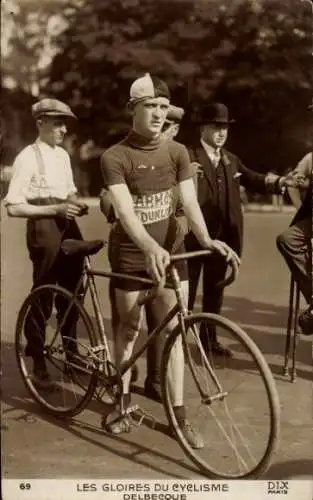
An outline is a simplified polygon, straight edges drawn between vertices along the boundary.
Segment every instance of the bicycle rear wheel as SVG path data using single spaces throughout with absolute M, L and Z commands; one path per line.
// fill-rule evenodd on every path
M 217 315 L 204 313 L 189 316 L 185 321 L 187 336 L 187 348 L 185 352 L 184 383 L 184 404 L 186 408 L 186 416 L 194 428 L 203 436 L 204 448 L 194 450 L 187 442 L 178 426 L 173 409 L 169 376 L 172 363 L 171 359 L 176 341 L 182 341 L 179 326 L 166 342 L 162 363 L 162 386 L 164 406 L 168 419 L 183 450 L 205 475 L 212 478 L 238 478 L 259 477 L 269 467 L 277 444 L 279 428 L 279 400 L 273 376 L 263 356 L 257 346 L 242 329 L 232 322 Z M 229 358 L 214 355 L 209 347 L 205 353 L 198 333 L 212 326 L 216 328 L 218 341 L 233 351 L 233 357 Z
M 57 285 L 44 285 L 33 290 L 28 296 L 23 303 L 18 316 L 15 335 L 15 344 L 18 366 L 25 384 L 34 399 L 53 415 L 71 417 L 83 410 L 93 396 L 97 382 L 97 378 L 90 354 L 90 349 L 96 345 L 95 335 L 91 321 L 85 310 L 76 298 L 65 289 Z M 26 343 L 25 332 L 34 331 L 45 339 L 44 346 L 44 356 L 46 367 L 52 383 L 41 385 L 33 372 L 33 359 L 25 354 Z M 76 329 L 76 335 L 72 338 L 73 333 Z

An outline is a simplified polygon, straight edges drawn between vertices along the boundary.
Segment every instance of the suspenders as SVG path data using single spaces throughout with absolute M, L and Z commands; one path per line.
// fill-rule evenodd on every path
M 46 174 L 43 158 L 39 147 L 37 143 L 33 143 L 32 145 L 36 158 L 39 176 L 39 190 L 38 196 L 39 200 L 42 199 L 42 188 L 44 188 L 47 186 L 45 172 Z

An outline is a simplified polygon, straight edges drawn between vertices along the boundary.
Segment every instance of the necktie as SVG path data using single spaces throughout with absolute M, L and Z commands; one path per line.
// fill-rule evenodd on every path
M 217 149 L 214 151 L 213 158 L 213 164 L 216 168 L 218 166 L 221 156 L 219 149 Z

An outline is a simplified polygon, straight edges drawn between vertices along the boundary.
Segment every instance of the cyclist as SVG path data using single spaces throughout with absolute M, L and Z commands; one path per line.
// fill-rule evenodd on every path
M 130 89 L 129 111 L 132 117 L 132 128 L 126 138 L 104 152 L 100 161 L 105 184 L 109 190 L 118 220 L 110 232 L 110 247 L 109 258 L 112 271 L 145 276 L 150 275 L 156 283 L 164 282 L 166 275 L 166 268 L 170 262 L 170 253 L 183 251 L 183 237 L 173 213 L 173 189 L 177 184 L 187 221 L 202 247 L 218 252 L 238 266 L 239 259 L 235 252 L 224 243 L 210 238 L 197 199 L 193 183 L 188 154 L 184 146 L 174 141 L 162 141 L 161 134 L 170 103 L 170 92 L 165 82 L 154 76 L 147 74 L 134 81 Z M 115 279 L 113 282 L 116 304 L 120 321 L 118 331 L 115 337 L 115 354 L 117 367 L 130 358 L 142 321 L 142 310 L 137 301 L 145 292 L 145 286 L 131 280 Z M 197 448 L 203 447 L 202 438 L 187 420 L 183 399 L 183 384 L 184 364 L 182 344 L 177 342 L 172 360 L 171 376 L 169 382 L 175 415 L 182 432 L 192 447 Z M 161 319 L 175 303 L 176 299 L 173 289 L 165 287 L 152 303 L 155 317 Z M 111 415 L 107 416 L 105 429 L 113 433 L 128 432 L 130 428 L 128 417 L 117 408 Z M 188 301 L 188 279 L 186 263 L 181 261 L 177 266 L 182 282 L 183 293 Z M 130 370 L 123 375 L 123 409 L 130 404 L 129 382 Z M 176 324 L 175 318 L 168 327 L 170 331 Z
M 160 339 L 156 337 L 153 341 L 148 344 L 147 351 L 147 373 L 144 385 L 144 393 L 146 397 L 158 402 L 162 402 L 160 383 L 160 364 L 162 353 L 162 347 L 160 344 Z M 170 104 L 160 137 L 165 140 L 174 140 L 179 131 L 181 121 L 184 115 L 184 109 Z M 108 190 L 103 188 L 100 194 L 100 209 L 107 219 L 108 223 L 113 224 L 116 220 L 110 194 Z M 187 233 L 188 229 L 182 207 L 178 200 L 176 200 L 175 207 L 175 215 L 184 233 Z M 115 293 L 110 282 L 110 295 L 112 322 L 113 332 L 118 324 L 118 317 L 115 302 Z M 150 301 L 145 306 L 146 319 L 148 334 L 153 331 L 156 322 L 153 317 L 153 312 L 150 307 Z M 137 365 L 132 366 L 131 382 L 136 382 L 138 375 L 138 370 Z
M 27 246 L 33 266 L 33 289 L 44 284 L 58 283 L 71 291 L 75 289 L 82 272 L 83 258 L 79 256 L 68 257 L 60 250 L 62 241 L 67 238 L 82 240 L 75 218 L 87 212 L 87 205 L 77 197 L 68 153 L 60 146 L 67 131 L 67 120 L 76 118 L 70 108 L 64 103 L 55 99 L 43 99 L 33 105 L 32 111 L 38 130 L 38 137 L 34 144 L 29 145 L 20 152 L 14 162 L 12 176 L 7 195 L 4 201 L 9 216 L 27 218 Z M 45 324 L 41 325 L 42 317 L 25 324 L 25 333 L 27 340 L 26 355 L 33 358 L 34 381 L 44 389 L 54 385 L 47 370 L 43 353 Z M 75 321 L 71 317 L 71 334 L 68 330 L 66 334 L 75 337 Z M 50 304 L 46 303 L 44 309 L 49 316 Z M 61 315 L 63 304 L 56 304 Z M 74 351 L 73 346 L 67 346 Z M 63 327 L 69 328 L 68 324 Z

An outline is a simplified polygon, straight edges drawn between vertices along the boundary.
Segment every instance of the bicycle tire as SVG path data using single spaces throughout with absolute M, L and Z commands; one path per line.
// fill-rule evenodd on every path
M 205 476 L 215 479 L 233 479 L 256 478 L 262 475 L 269 467 L 278 443 L 280 416 L 280 403 L 274 379 L 265 359 L 256 344 L 238 325 L 227 319 L 211 313 L 191 314 L 185 321 L 188 354 L 185 349 L 184 384 L 184 403 L 186 410 L 186 416 L 192 425 L 196 424 L 202 436 L 204 447 L 198 450 L 191 447 L 180 429 L 174 413 L 169 384 L 170 357 L 174 345 L 181 333 L 178 325 L 167 340 L 163 352 L 161 373 L 162 377 L 161 383 L 164 407 L 170 425 L 180 445 L 186 454 Z M 232 343 L 237 342 L 235 356 L 227 360 L 228 365 L 221 363 L 221 359 L 208 351 L 203 350 L 198 330 L 201 325 L 218 328 L 217 332 L 224 331 L 224 341 L 230 337 Z M 226 397 L 209 402 L 203 398 L 195 381 L 196 374 L 201 390 L 216 387 L 208 368 L 208 361 L 223 390 L 222 379 L 224 384 Z M 226 390 L 226 382 L 234 385 L 238 382 L 238 389 L 242 390 L 245 383 L 246 387 L 235 405 L 234 416 L 230 417 L 229 404 L 233 402 L 234 393 Z M 261 410 L 256 416 L 251 405 L 251 394 L 258 390 L 257 405 Z M 201 399 L 199 406 L 195 406 L 191 391 L 194 383 L 195 392 Z M 260 389 L 265 393 L 266 411 L 262 414 Z M 260 434 L 266 422 L 266 443 L 260 442 Z M 224 439 L 230 450 L 224 452 L 224 445 L 219 436 Z M 258 457 L 253 455 L 247 445 L 255 447 L 254 453 L 258 452 Z M 218 423 L 214 413 L 221 414 L 222 421 Z M 243 432 L 249 433 L 248 441 L 244 443 Z M 204 428 L 210 437 L 205 441 Z M 227 366 L 231 378 L 227 381 Z M 235 449 L 239 445 L 243 446 L 243 451 Z M 247 411 L 250 421 L 246 420 L 245 413 Z M 202 417 L 203 407 L 207 413 Z M 188 407 L 188 401 L 192 401 L 191 407 Z M 251 465 L 244 462 L 251 459 Z M 227 470 L 220 470 L 223 464 Z M 236 442 L 230 444 L 230 438 Z M 256 434 L 252 427 L 256 426 Z M 247 362 L 247 355 L 251 358 Z M 230 418 L 227 423 L 228 413 Z M 260 420 L 264 418 L 264 424 Z M 238 470 L 232 469 L 238 466 Z
M 47 284 L 36 288 L 25 299 L 20 309 L 17 320 L 15 334 L 15 349 L 18 367 L 26 387 L 34 399 L 52 415 L 64 417 L 73 417 L 82 411 L 88 404 L 94 394 L 97 383 L 97 373 L 89 367 L 86 353 L 79 352 L 72 361 L 68 361 L 68 350 L 64 345 L 60 331 L 55 335 L 54 328 L 58 321 L 52 311 L 56 299 L 63 300 L 63 306 L 67 301 L 74 300 L 70 310 L 64 312 L 63 321 L 69 318 L 69 314 L 77 314 L 77 329 L 84 340 L 83 344 L 78 341 L 70 341 L 81 351 L 97 345 L 93 326 L 90 318 L 83 306 L 69 291 L 58 285 L 51 285 Z M 32 325 L 38 326 L 37 321 L 42 315 L 44 319 L 44 334 L 46 338 L 44 353 L 48 371 L 52 370 L 56 380 L 55 385 L 52 389 L 43 388 L 38 386 L 38 382 L 34 382 L 34 375 L 30 365 L 32 358 L 25 355 L 25 342 L 24 330 L 27 321 L 32 321 Z M 47 321 L 41 308 L 43 299 L 51 301 L 51 313 Z M 51 345 L 49 343 L 52 336 Z M 77 365 L 79 360 L 78 370 Z

